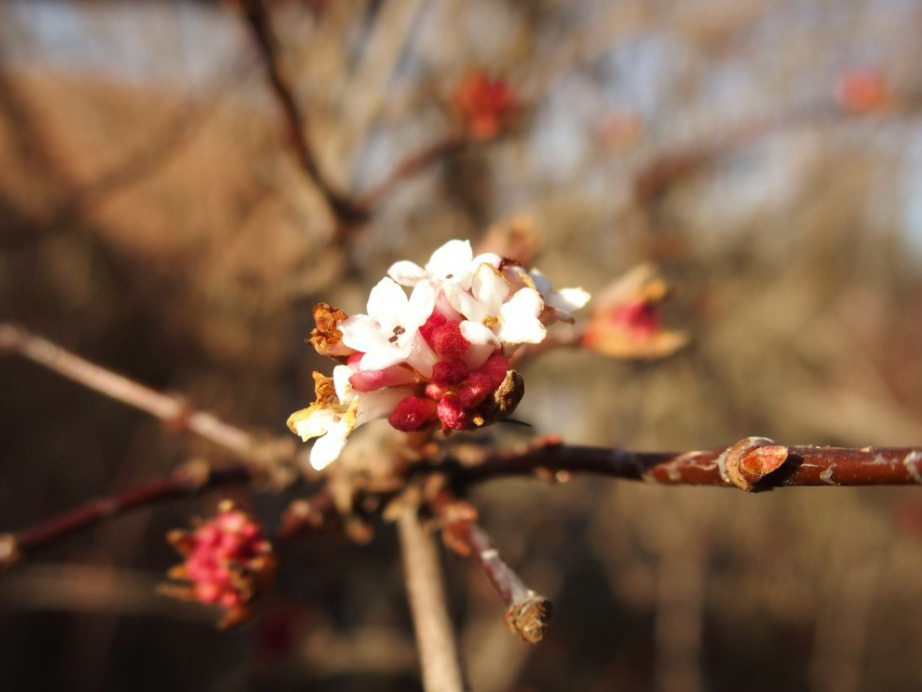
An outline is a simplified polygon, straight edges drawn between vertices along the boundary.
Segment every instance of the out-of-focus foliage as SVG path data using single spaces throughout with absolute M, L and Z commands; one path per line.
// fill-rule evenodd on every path
M 236 422 L 283 434 L 287 413 L 310 402 L 316 357 L 304 343 L 318 299 L 357 312 L 372 282 L 398 257 L 421 261 L 449 237 L 477 237 L 502 216 L 527 213 L 545 236 L 545 252 L 535 263 L 561 283 L 597 290 L 638 261 L 656 261 L 679 291 L 666 318 L 692 334 L 692 346 L 663 363 L 624 365 L 587 353 L 553 353 L 532 364 L 518 417 L 573 442 L 655 449 L 711 448 L 755 433 L 789 443 L 902 445 L 922 443 L 922 78 L 917 61 L 922 5 L 913 1 L 471 2 L 270 2 L 283 57 L 322 169 L 337 188 L 356 193 L 379 183 L 399 161 L 452 132 L 451 93 L 474 68 L 505 77 L 523 108 L 510 134 L 468 148 L 398 186 L 347 248 L 334 245 L 335 219 L 290 153 L 278 110 L 244 26 L 229 4 L 15 1 L 0 10 L 0 313 L 154 386 L 176 391 Z M 922 676 L 922 497 L 913 489 L 784 490 L 761 496 L 711 489 L 657 488 L 583 477 L 559 488 L 525 481 L 499 481 L 477 492 L 485 523 L 512 564 L 556 603 L 557 622 L 538 650 L 506 633 L 498 600 L 475 569 L 449 556 L 450 585 L 474 689 L 815 690 L 914 689 Z M 152 595 L 172 555 L 162 536 L 203 507 L 184 502 L 115 521 L 0 580 L 0 669 L 10 690 L 59 686 L 114 689 L 409 689 L 417 673 L 390 526 L 364 549 L 320 538 L 282 555 L 279 588 L 255 623 L 235 633 L 215 633 L 208 619 Z M 165 433 L 152 421 L 19 361 L 0 360 L 0 525 L 21 526 L 111 488 L 160 474 L 196 453 L 220 462 L 215 451 Z M 253 511 L 273 517 L 290 497 L 257 497 Z

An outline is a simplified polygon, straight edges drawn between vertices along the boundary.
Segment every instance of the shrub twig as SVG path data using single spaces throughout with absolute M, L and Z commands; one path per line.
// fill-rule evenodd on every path
M 166 478 L 137 485 L 105 497 L 93 500 L 84 505 L 50 518 L 35 525 L 18 531 L 0 534 L 0 572 L 46 547 L 130 510 L 170 500 L 197 495 L 205 491 L 227 486 L 252 483 L 261 471 L 254 465 L 238 464 L 218 469 L 211 468 L 204 461 L 194 461 L 178 468 Z

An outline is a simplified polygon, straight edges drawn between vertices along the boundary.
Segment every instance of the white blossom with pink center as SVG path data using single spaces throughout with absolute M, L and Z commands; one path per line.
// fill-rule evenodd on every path
M 387 418 L 393 427 L 406 432 L 440 428 L 445 432 L 474 429 L 509 416 L 524 391 L 520 376 L 509 370 L 509 357 L 523 344 L 538 344 L 545 338 L 548 325 L 559 320 L 571 321 L 570 312 L 586 304 L 590 295 L 581 289 L 555 289 L 544 275 L 492 254 L 474 256 L 469 241 L 451 240 L 433 253 L 424 267 L 408 261 L 396 262 L 370 293 L 366 314 L 355 314 L 337 324 L 344 345 L 355 351 L 334 369 L 332 380 L 316 373 L 317 402 L 289 417 L 289 427 L 305 440 L 318 438 L 310 454 L 311 465 L 320 470 L 339 457 L 353 429 L 375 418 Z M 409 297 L 403 287 L 412 288 Z

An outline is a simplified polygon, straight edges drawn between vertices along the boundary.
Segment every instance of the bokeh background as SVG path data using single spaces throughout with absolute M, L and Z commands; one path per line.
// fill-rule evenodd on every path
M 559 284 L 598 290 L 640 261 L 656 261 L 677 290 L 666 319 L 693 336 L 689 348 L 662 362 L 631 364 L 573 351 L 549 354 L 530 364 L 520 417 L 571 442 L 667 451 L 713 447 L 758 434 L 789 444 L 922 445 L 922 76 L 918 60 L 922 3 L 911 0 L 462 1 L 270 2 L 281 57 L 325 177 L 340 190 L 355 194 L 384 179 L 399 161 L 454 131 L 449 94 L 473 68 L 507 79 L 524 106 L 518 123 L 502 137 L 466 147 L 397 186 L 345 246 L 323 197 L 298 165 L 252 38 L 233 3 L 6 0 L 0 11 L 0 313 L 105 365 L 251 429 L 282 435 L 287 414 L 312 400 L 311 370 L 328 368 L 301 342 L 311 329 L 310 308 L 320 298 L 354 313 L 392 260 L 424 261 L 447 238 L 480 238 L 488 226 L 515 213 L 529 216 L 545 240 L 538 266 Z M 529 481 L 492 482 L 472 495 L 497 545 L 533 586 L 556 602 L 556 621 L 546 641 L 533 649 L 506 632 L 500 603 L 476 568 L 456 556 L 445 557 L 451 602 L 475 690 L 810 690 L 915 690 L 922 682 L 922 496 L 917 489 L 786 489 L 755 496 L 721 489 L 665 488 L 579 477 L 562 486 Z M 214 508 L 214 497 L 135 512 L 58 546 L 0 579 L 0 676 L 6 689 L 414 690 L 419 682 L 393 527 L 382 524 L 368 547 L 327 536 L 305 540 L 285 553 L 280 578 L 254 622 L 231 632 L 214 631 L 214 613 L 153 594 L 174 557 L 163 534 Z M 195 456 L 222 464 L 222 451 L 166 431 L 159 423 L 17 358 L 0 359 L 0 529 L 24 526 L 85 500 L 162 474 Z M 272 526 L 298 488 L 284 494 L 233 495 Z

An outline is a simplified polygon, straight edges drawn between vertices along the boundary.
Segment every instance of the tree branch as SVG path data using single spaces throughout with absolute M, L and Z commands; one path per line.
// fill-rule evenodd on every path
M 159 502 L 198 495 L 205 491 L 227 486 L 251 483 L 259 477 L 260 471 L 257 465 L 240 464 L 213 470 L 204 462 L 192 462 L 177 469 L 168 478 L 139 485 L 107 497 L 94 500 L 82 506 L 19 531 L 0 534 L 0 572 L 56 542 L 90 528 L 103 520 L 117 516 L 133 509 Z
M 508 628 L 529 643 L 536 644 L 543 639 L 547 631 L 553 608 L 550 601 L 529 588 L 520 577 L 503 559 L 487 534 L 475 520 L 462 519 L 447 523 L 443 530 L 446 540 L 455 551 L 475 559 L 507 608 L 504 618 Z
M 283 445 L 257 442 L 250 433 L 226 423 L 209 413 L 190 410 L 181 399 L 161 393 L 81 358 L 50 341 L 32 333 L 20 326 L 8 323 L 0 323 L 0 355 L 10 352 L 20 355 L 61 375 L 128 405 L 142 410 L 172 426 L 198 435 L 230 451 L 239 458 L 254 459 L 262 452 L 270 451 L 272 455 L 282 452 Z
M 295 156 L 302 170 L 323 195 L 339 222 L 347 227 L 363 223 L 368 220 L 368 213 L 353 203 L 349 197 L 334 189 L 321 171 L 312 147 L 304 131 L 306 118 L 294 97 L 292 87 L 282 69 L 276 39 L 272 29 L 270 17 L 262 0 L 241 0 L 240 5 L 243 18 L 260 52 L 273 95 L 281 108 Z
M 384 199 L 403 181 L 417 174 L 438 160 L 456 153 L 464 148 L 469 140 L 464 133 L 450 135 L 437 141 L 418 152 L 409 156 L 398 163 L 385 179 L 359 196 L 355 203 L 357 207 L 370 214 L 377 205 Z
M 703 485 L 733 487 L 755 491 L 787 486 L 922 485 L 922 448 L 885 448 L 865 447 L 860 449 L 812 446 L 782 446 L 764 438 L 746 438 L 727 448 L 679 453 L 663 452 L 636 452 L 620 449 L 562 445 L 558 438 L 550 438 L 523 452 L 489 453 L 477 464 L 457 465 L 452 474 L 453 480 L 462 486 L 502 477 L 531 475 L 553 479 L 579 472 L 668 485 Z
M 445 602 L 442 572 L 435 539 L 420 523 L 416 507 L 409 502 L 400 515 L 397 522 L 409 601 L 419 653 L 424 689 L 428 692 L 454 692 L 468 689 L 461 667 L 457 644 Z

